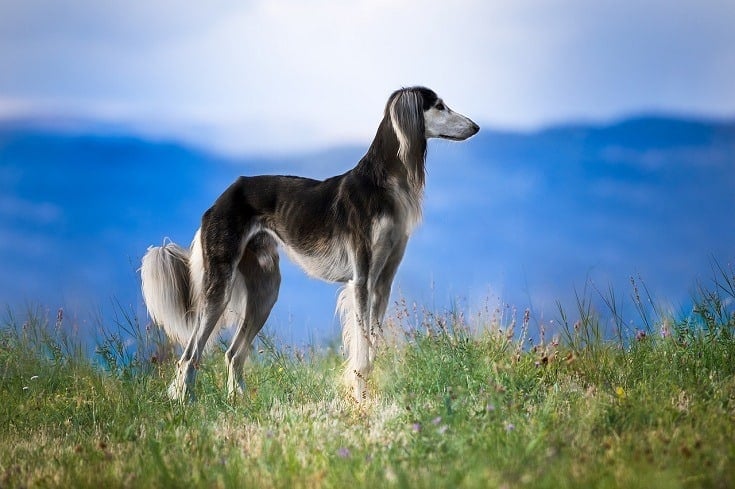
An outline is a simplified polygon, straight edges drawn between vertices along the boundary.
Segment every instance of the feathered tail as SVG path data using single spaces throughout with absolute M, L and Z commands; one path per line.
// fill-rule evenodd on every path
M 198 230 L 192 242 L 190 249 L 186 249 L 172 242 L 164 243 L 161 247 L 150 246 L 142 260 L 141 272 L 143 296 L 150 316 L 154 323 L 162 327 L 170 339 L 184 348 L 187 344 L 199 318 L 202 299 L 204 268 L 200 231 Z M 247 306 L 247 293 L 243 276 L 238 273 L 233 282 L 229 303 L 217 326 L 240 324 Z
M 187 344 L 198 318 L 197 305 L 202 277 L 202 259 L 199 232 L 196 233 L 191 249 L 186 249 L 172 242 L 165 243 L 161 246 L 150 246 L 143 258 L 141 269 L 142 291 L 149 314 L 154 323 L 162 327 L 170 339 L 183 347 Z

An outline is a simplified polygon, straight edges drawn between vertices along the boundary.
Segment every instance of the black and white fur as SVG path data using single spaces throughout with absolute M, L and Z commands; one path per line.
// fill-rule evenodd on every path
M 387 307 L 391 285 L 412 230 L 420 220 L 428 137 L 463 141 L 478 132 L 479 127 L 468 118 L 450 110 L 434 92 L 421 86 L 398 90 L 390 96 L 374 140 L 358 165 L 346 173 L 322 181 L 292 176 L 239 177 L 205 213 L 189 250 L 172 243 L 149 248 L 143 259 L 141 271 L 143 294 L 151 319 L 184 347 L 169 394 L 180 401 L 190 397 L 198 365 L 208 340 L 219 324 L 239 324 L 226 356 L 228 371 L 227 389 L 230 397 L 243 392 L 242 366 L 257 333 L 261 329 L 277 299 L 280 283 L 278 244 L 307 274 L 327 281 L 345 284 L 338 300 L 344 343 L 348 356 L 345 378 L 357 402 L 366 398 L 366 383 L 375 356 L 377 339 Z

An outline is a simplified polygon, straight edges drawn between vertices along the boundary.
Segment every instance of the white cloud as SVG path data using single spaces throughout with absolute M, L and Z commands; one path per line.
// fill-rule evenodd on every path
M 0 4 L 0 65 L 14 68 L 0 72 L 0 113 L 19 113 L 23 107 L 129 121 L 149 131 L 177 134 L 224 150 L 287 149 L 369 139 L 375 128 L 389 92 L 403 85 L 424 84 L 436 89 L 451 105 L 483 123 L 527 127 L 570 118 L 607 118 L 649 109 L 699 112 L 717 115 L 735 114 L 735 11 L 732 2 L 684 0 L 675 4 L 658 0 L 614 2 L 552 1 L 487 2 L 482 0 L 438 1 L 331 1 L 261 0 L 244 3 L 224 1 L 185 6 L 169 0 L 134 4 L 120 0 L 100 3 L 89 0 L 59 3 L 49 0 L 31 0 Z

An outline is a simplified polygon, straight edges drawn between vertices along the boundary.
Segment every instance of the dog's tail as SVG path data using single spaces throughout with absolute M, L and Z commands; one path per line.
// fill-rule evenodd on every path
M 172 242 L 164 242 L 163 246 L 150 246 L 143 258 L 141 268 L 142 288 L 143 296 L 150 316 L 153 322 L 161 326 L 172 341 L 184 347 L 187 343 L 198 318 L 198 299 L 200 295 L 203 274 L 200 235 L 197 231 L 191 249 L 186 249 Z

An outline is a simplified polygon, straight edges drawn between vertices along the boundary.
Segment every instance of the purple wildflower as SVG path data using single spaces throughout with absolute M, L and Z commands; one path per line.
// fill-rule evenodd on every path
M 664 321 L 661 327 L 660 332 L 662 338 L 667 338 L 671 336 L 671 332 L 668 321 Z

